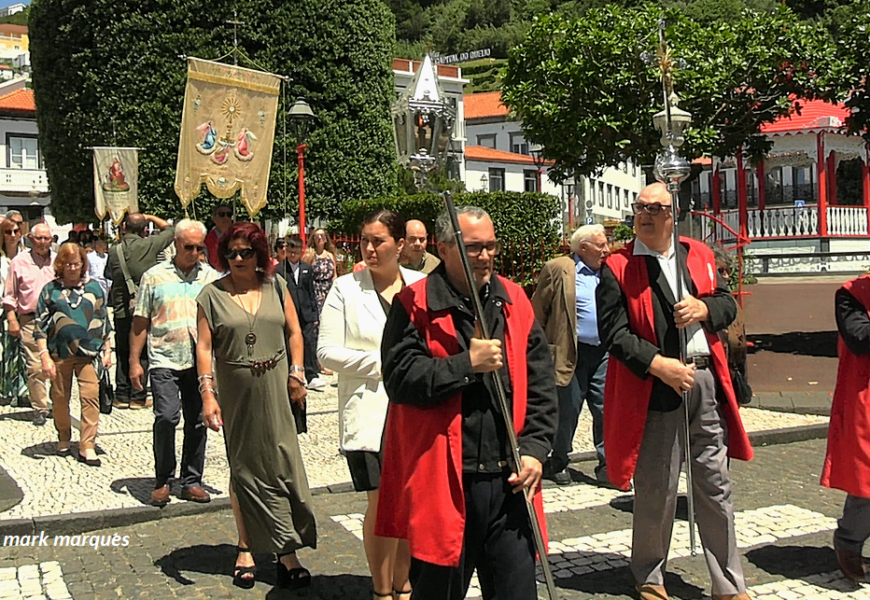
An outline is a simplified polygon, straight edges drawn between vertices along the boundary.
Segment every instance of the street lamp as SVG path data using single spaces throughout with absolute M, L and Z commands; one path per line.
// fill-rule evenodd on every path
M 299 194 L 299 232 L 304 246 L 306 242 L 305 188 L 304 179 L 304 154 L 307 147 L 305 143 L 309 132 L 309 125 L 316 118 L 313 112 L 303 97 L 299 97 L 287 113 L 286 118 L 290 120 L 290 125 L 297 143 L 298 186 Z
M 532 144 L 529 151 L 530 154 L 536 167 L 536 190 L 538 193 L 542 192 L 542 180 L 543 166 L 545 162 L 543 154 L 543 147 L 539 144 Z
M 488 191 L 488 179 L 487 174 L 482 174 L 480 178 L 481 185 L 481 189 L 484 193 Z

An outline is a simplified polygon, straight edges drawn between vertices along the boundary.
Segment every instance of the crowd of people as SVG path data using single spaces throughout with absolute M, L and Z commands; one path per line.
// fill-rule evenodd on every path
M 234 221 L 233 207 L 221 205 L 213 211 L 213 228 L 186 218 L 173 225 L 154 215 L 128 214 L 119 242 L 108 248 L 100 239 L 70 239 L 55 250 L 48 225 L 34 225 L 25 248 L 15 214 L 0 222 L 0 274 L 4 287 L 2 395 L 33 410 L 33 425 L 43 426 L 52 412 L 60 456 L 73 453 L 69 406 L 73 376 L 78 380 L 82 423 L 76 457 L 97 468 L 99 370 L 112 367 L 112 332 L 116 359 L 116 408 L 153 408 L 154 506 L 166 505 L 177 473 L 183 501 L 210 502 L 203 480 L 208 430 L 223 431 L 230 472 L 230 497 L 238 534 L 233 584 L 250 589 L 257 579 L 256 553 L 277 555 L 277 585 L 294 590 L 311 585 L 311 575 L 296 553 L 317 546 L 317 526 L 298 436 L 307 430 L 306 397 L 328 385 L 321 376 L 337 374 L 340 453 L 345 457 L 355 490 L 368 495 L 362 535 L 375 599 L 463 599 L 476 569 L 484 598 L 536 598 L 536 553 L 527 501 L 546 540 L 541 488 L 544 477 L 570 486 L 569 458 L 583 403 L 589 407 L 596 455 L 595 484 L 635 492 L 631 568 L 641 600 L 667 600 L 665 578 L 682 462 L 693 468 L 696 516 L 715 600 L 747 600 L 746 586 L 736 542 L 729 460 L 753 457 L 738 409 L 747 399 L 744 320 L 727 286 L 732 266 L 727 254 L 685 237 L 674 247 L 675 215 L 667 188 L 657 183 L 643 188 L 634 206 L 636 239 L 612 253 L 603 226 L 581 226 L 570 238 L 570 254 L 547 262 L 532 296 L 494 271 L 502 245 L 489 214 L 475 206 L 456 209 L 466 256 L 462 257 L 450 217 L 443 212 L 433 224 L 438 257 L 428 252 L 429 233 L 424 223 L 381 209 L 364 218 L 360 233 L 361 263 L 340 277 L 336 248 L 325 229 L 314 230 L 308 250 L 296 235 L 270 242 L 258 224 Z M 849 282 L 836 296 L 843 362 L 835 398 L 823 483 L 850 493 L 834 540 L 841 568 L 853 580 L 865 576 L 860 549 L 870 534 L 865 453 L 855 450 L 869 444 L 865 420 L 870 363 L 870 277 Z M 473 296 L 477 295 L 492 336 L 482 338 Z M 510 423 L 518 440 L 519 464 L 515 464 L 504 423 Z M 176 457 L 175 428 L 184 417 L 180 466 Z M 507 406 L 499 404 L 497 387 L 506 390 Z

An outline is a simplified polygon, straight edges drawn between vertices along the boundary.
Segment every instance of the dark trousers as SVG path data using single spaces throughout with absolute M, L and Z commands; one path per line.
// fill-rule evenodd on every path
M 537 597 L 535 574 L 536 570 L 534 545 L 523 494 L 514 494 L 504 474 L 487 475 L 467 474 L 463 477 L 466 517 L 463 545 L 459 567 L 443 567 L 412 558 L 410 578 L 413 589 L 412 600 L 461 600 L 465 598 L 473 572 L 476 567 L 484 599 L 513 600 L 529 600 Z
M 608 355 L 603 345 L 593 346 L 578 342 L 577 353 L 577 361 L 574 376 L 568 386 L 557 388 L 559 406 L 557 430 L 553 445 L 552 466 L 555 472 L 563 471 L 568 465 L 573 441 L 584 400 L 592 416 L 593 424 L 593 440 L 598 458 L 597 472 L 605 467 L 604 444 L 604 396 L 608 359 Z
M 204 467 L 207 429 L 201 422 L 202 400 L 198 390 L 197 372 L 195 368 L 179 371 L 161 368 L 152 370 L 150 374 L 155 421 L 153 428 L 153 446 L 155 461 L 155 473 L 158 485 L 164 484 L 174 476 L 176 468 L 175 433 L 182 410 L 184 415 L 183 443 L 180 476 L 183 489 L 196 486 L 201 486 Z
M 306 381 L 310 383 L 318 374 L 317 357 L 316 352 L 318 329 L 316 323 L 312 322 L 301 323 L 304 343 L 304 365 Z
M 130 336 L 133 318 L 114 318 L 115 347 L 117 360 L 116 369 L 116 383 L 115 393 L 116 399 L 125 402 L 133 401 L 145 403 L 147 395 L 145 390 L 139 391 L 133 388 L 129 377 L 130 365 L 129 361 L 130 347 Z M 140 353 L 140 362 L 144 372 L 148 374 L 148 363 L 147 350 Z

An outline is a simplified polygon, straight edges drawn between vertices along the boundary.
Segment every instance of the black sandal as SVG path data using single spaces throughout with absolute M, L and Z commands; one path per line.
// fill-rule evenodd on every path
M 244 567 L 234 565 L 233 578 L 233 585 L 243 589 L 250 589 L 254 587 L 255 583 L 257 569 L 256 565 Z M 251 553 L 250 549 L 241 547 L 237 547 L 238 554 L 245 553 Z
M 392 592 L 385 594 L 378 593 L 378 592 L 373 590 L 372 592 L 374 597 L 377 598 L 393 598 L 393 594 Z
M 404 590 L 402 591 L 394 589 L 393 592 L 394 598 L 398 598 L 402 596 L 408 596 L 409 598 L 412 593 L 413 589 Z
M 280 560 L 283 555 L 279 555 L 276 567 L 276 579 L 278 587 L 292 590 L 296 590 L 310 587 L 311 583 L 311 574 L 309 570 L 304 567 L 297 567 L 289 570 Z

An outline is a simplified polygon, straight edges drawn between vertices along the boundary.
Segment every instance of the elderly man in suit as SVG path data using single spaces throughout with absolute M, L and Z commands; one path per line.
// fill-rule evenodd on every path
M 584 400 L 588 406 L 593 418 L 593 438 L 598 458 L 598 465 L 595 470 L 597 482 L 610 486 L 606 471 L 603 434 L 604 388 L 607 369 L 608 355 L 599 339 L 595 295 L 602 264 L 609 251 L 605 229 L 600 225 L 585 225 L 575 231 L 570 239 L 571 255 L 557 258 L 546 263 L 542 269 L 532 301 L 536 317 L 545 331 L 554 360 L 559 404 L 559 421 L 552 454 L 545 468 L 545 476 L 563 486 L 573 482 L 567 468 L 573 440 Z
M 317 329 L 319 317 L 318 308 L 314 287 L 314 277 L 311 265 L 301 260 L 303 245 L 301 238 L 293 236 L 286 239 L 286 259 L 278 264 L 276 268 L 276 273 L 285 279 L 296 309 L 300 325 L 302 329 L 305 348 L 304 355 L 304 365 L 308 390 L 320 391 L 326 387 L 326 382 L 318 377 L 318 371 L 316 351 L 317 341 Z

